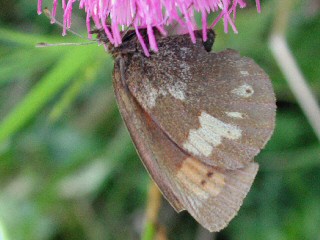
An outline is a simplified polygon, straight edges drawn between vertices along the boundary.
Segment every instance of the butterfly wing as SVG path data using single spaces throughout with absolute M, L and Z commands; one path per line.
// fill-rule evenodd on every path
M 187 210 L 198 222 L 211 231 L 218 231 L 225 227 L 236 214 L 242 204 L 244 198 L 248 192 L 255 177 L 258 167 L 256 163 L 249 163 L 246 167 L 235 170 L 227 170 L 221 169 L 208 165 L 184 152 L 171 140 L 153 120 L 147 112 L 142 108 L 131 94 L 128 88 L 123 83 L 123 73 L 121 74 L 119 65 L 116 61 L 114 72 L 113 80 L 115 92 L 120 111 L 143 162 L 151 176 L 158 186 L 165 197 L 177 211 Z
M 241 57 L 235 50 L 226 50 L 218 53 L 206 52 L 203 46 L 202 41 L 198 36 L 196 45 L 192 43 L 188 36 L 171 36 L 158 41 L 159 52 L 147 58 L 138 53 L 128 59 L 126 65 L 125 81 L 131 93 L 143 108 L 174 143 L 178 145 L 182 150 L 210 165 L 233 169 L 242 168 L 254 158 L 264 146 L 271 136 L 274 128 L 275 116 L 275 97 L 270 80 L 263 70 L 249 58 Z

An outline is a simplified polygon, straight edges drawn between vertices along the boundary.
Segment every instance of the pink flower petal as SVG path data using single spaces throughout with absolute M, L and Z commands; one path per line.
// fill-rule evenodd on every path
M 38 0 L 37 13 L 40 15 L 42 12 L 42 0 Z
M 237 29 L 235 23 L 237 9 L 246 7 L 246 0 L 152 0 L 62 0 L 63 20 L 64 27 L 62 35 L 66 34 L 66 30 L 71 27 L 72 21 L 72 11 L 74 3 L 79 2 L 79 8 L 84 10 L 87 14 L 86 21 L 89 37 L 92 24 L 98 29 L 104 29 L 109 41 L 116 46 L 119 46 L 122 42 L 120 31 L 130 27 L 134 27 L 142 47 L 146 55 L 149 55 L 149 50 L 158 51 L 158 49 L 154 33 L 154 27 L 157 28 L 162 35 L 167 35 L 166 26 L 170 24 L 178 24 L 189 32 L 192 41 L 195 42 L 196 39 L 193 31 L 198 28 L 195 21 L 195 12 L 200 12 L 202 15 L 201 19 L 203 31 L 203 40 L 207 39 L 206 27 L 213 28 L 222 18 L 224 23 L 224 31 L 228 32 L 230 26 L 237 34 Z M 149 47 L 147 47 L 138 29 L 146 28 L 148 33 Z M 58 4 L 58 0 L 53 0 L 52 18 L 51 22 L 54 22 Z M 208 14 L 213 12 L 216 17 L 213 23 L 208 23 L 207 18 Z M 42 0 L 38 0 L 37 12 L 41 15 L 42 9 Z M 260 0 L 256 0 L 257 11 L 261 12 Z

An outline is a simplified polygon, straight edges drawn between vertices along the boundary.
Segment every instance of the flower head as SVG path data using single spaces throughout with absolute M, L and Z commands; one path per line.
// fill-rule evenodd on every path
M 200 12 L 202 15 L 202 29 L 213 28 L 223 18 L 225 32 L 227 32 L 230 25 L 235 33 L 237 31 L 234 21 L 235 21 L 236 11 L 238 7 L 242 8 L 246 6 L 245 0 L 152 0 L 67 0 L 62 0 L 61 4 L 64 14 L 63 26 L 64 24 L 63 35 L 66 34 L 66 30 L 71 27 L 72 19 L 72 10 L 77 1 L 81 10 L 84 9 L 87 15 L 86 21 L 88 32 L 91 30 L 91 22 L 93 22 L 96 28 L 101 29 L 103 28 L 110 42 L 116 46 L 120 45 L 122 40 L 120 30 L 129 27 L 133 27 L 139 37 L 139 29 L 146 28 L 148 34 L 150 49 L 154 51 L 158 51 L 157 45 L 153 31 L 156 27 L 164 36 L 166 32 L 165 26 L 175 23 L 179 25 L 181 29 L 185 29 L 190 35 L 193 42 L 195 42 L 195 37 L 193 31 L 197 29 L 194 17 L 194 12 Z M 208 26 L 207 15 L 211 12 L 217 12 L 218 15 L 212 24 Z M 53 0 L 52 18 L 50 22 L 54 22 L 58 4 L 58 0 Z M 139 38 L 146 54 L 149 55 L 149 53 L 144 42 L 143 38 Z M 42 0 L 38 0 L 38 14 L 42 13 Z M 256 0 L 258 12 L 260 12 L 260 1 Z M 203 31 L 203 37 L 206 41 L 206 31 Z

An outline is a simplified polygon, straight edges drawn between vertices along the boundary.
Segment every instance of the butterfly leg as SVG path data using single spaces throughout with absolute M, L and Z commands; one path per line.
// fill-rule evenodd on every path
M 119 56 L 115 59 L 115 63 L 118 64 L 120 71 L 120 73 L 121 81 L 124 87 L 128 85 L 126 85 L 125 76 L 125 61 L 123 57 Z
M 202 30 L 198 30 L 194 31 L 195 35 L 200 38 L 202 39 L 202 42 L 204 47 L 207 52 L 211 52 L 212 47 L 214 43 L 216 34 L 215 34 L 214 30 L 210 29 L 207 29 L 207 40 L 205 41 L 203 41 L 203 39 Z
M 207 41 L 204 42 L 203 40 L 203 45 L 206 51 L 209 52 L 211 51 L 213 45 L 215 40 L 215 36 L 216 36 L 214 31 L 211 29 L 207 29 Z

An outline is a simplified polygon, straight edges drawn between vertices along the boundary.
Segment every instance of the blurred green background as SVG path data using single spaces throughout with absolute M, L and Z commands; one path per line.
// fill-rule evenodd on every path
M 0 234 L 0 240 L 41 239 L 140 239 L 142 229 L 150 179 L 137 155 L 117 109 L 111 82 L 113 61 L 100 45 L 43 48 L 35 48 L 36 43 L 81 42 L 86 41 L 70 34 L 61 38 L 61 29 L 56 25 L 51 25 L 44 15 L 38 16 L 36 12 L 36 1 L 25 0 L 1 1 L 0 16 Z M 275 133 L 265 149 L 256 159 L 261 167 L 253 186 L 237 216 L 226 229 L 217 234 L 210 234 L 196 223 L 187 213 L 176 214 L 167 202 L 163 200 L 159 220 L 166 231 L 168 239 L 313 239 L 320 239 L 320 146 L 315 134 L 291 92 L 268 47 L 268 41 L 277 12 L 279 0 L 262 1 L 262 14 L 257 13 L 253 2 L 249 2 L 249 7 L 238 11 L 236 24 L 240 34 L 224 34 L 221 21 L 216 28 L 217 36 L 214 52 L 228 47 L 239 50 L 242 55 L 252 57 L 271 76 L 277 97 L 277 123 Z M 319 0 L 301 1 L 296 0 L 293 6 L 287 31 L 288 43 L 300 67 L 317 98 L 320 99 L 320 27 Z M 72 28 L 86 36 L 85 19 L 82 12 L 75 10 Z M 42 5 L 50 8 L 52 3 L 48 0 Z

